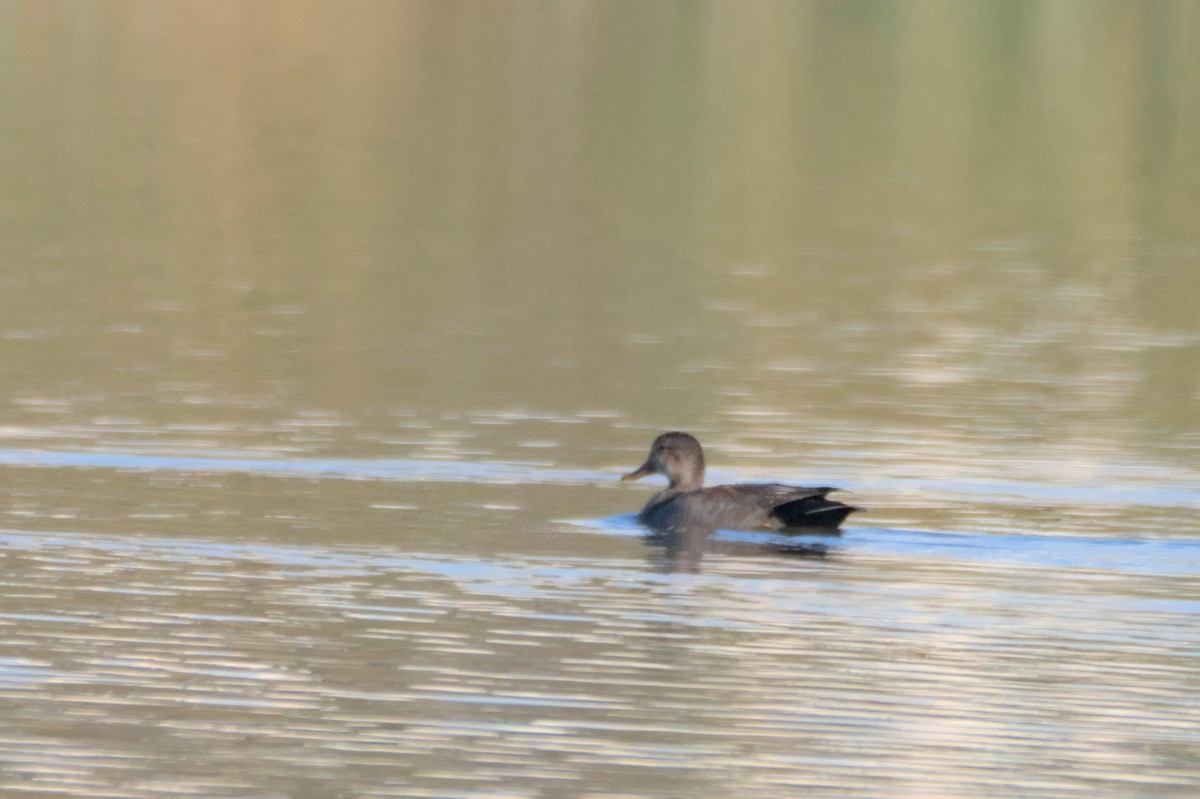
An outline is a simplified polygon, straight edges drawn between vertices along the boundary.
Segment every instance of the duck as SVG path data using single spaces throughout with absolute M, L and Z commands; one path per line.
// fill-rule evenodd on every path
M 848 515 L 863 509 L 826 498 L 836 487 L 802 487 L 774 483 L 722 485 L 704 488 L 705 456 L 699 441 L 687 432 L 664 432 L 655 439 L 645 462 L 640 467 L 620 477 L 622 481 L 636 480 L 654 474 L 660 474 L 668 478 L 668 486 L 650 498 L 638 517 L 640 522 L 656 531 L 685 532 L 690 530 L 789 531 L 836 531 Z

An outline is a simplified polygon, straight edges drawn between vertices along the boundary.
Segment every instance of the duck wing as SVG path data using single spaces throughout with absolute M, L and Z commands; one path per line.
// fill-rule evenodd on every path
M 719 486 L 712 490 L 727 493 L 732 496 L 740 496 L 744 502 L 752 502 L 766 516 L 754 526 L 772 529 L 788 529 L 811 528 L 836 529 L 847 516 L 858 508 L 827 498 L 828 494 L 837 489 L 828 486 L 814 487 L 804 487 L 781 484 L 747 484 L 745 485 Z

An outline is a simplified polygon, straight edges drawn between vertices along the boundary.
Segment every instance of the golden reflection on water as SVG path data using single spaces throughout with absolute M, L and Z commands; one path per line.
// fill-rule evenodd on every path
M 368 3 L 351 15 L 322 2 L 297 6 L 179 3 L 169 11 L 115 11 L 93 21 L 29 12 L 6 89 L 16 119 L 3 141 L 15 178 L 9 183 L 4 355 L 22 375 L 21 399 L 88 404 L 90 394 L 69 391 L 75 375 L 105 396 L 73 412 L 152 412 L 156 423 L 278 415 L 278 405 L 350 411 L 379 423 L 400 401 L 467 412 L 514 406 L 565 414 L 591 408 L 709 427 L 719 405 L 703 387 L 750 388 L 761 407 L 804 407 L 818 430 L 836 406 L 893 392 L 896 407 L 937 406 L 948 389 L 970 407 L 1000 379 L 1043 412 L 1100 399 L 1119 406 L 1139 438 L 1196 431 L 1197 378 L 1195 197 L 1189 133 L 1197 128 L 1191 37 L 1200 26 L 1188 2 L 1106 13 L 1085 4 L 1036 8 L 996 2 L 946 13 L 937 3 L 850 11 L 833 4 L 698 5 L 687 9 L 517 3 L 467 11 L 454 3 Z M 96 48 L 56 63 L 72 24 L 97 39 Z M 865 424 L 897 425 L 874 405 L 855 417 Z M 131 379 L 154 397 L 129 396 Z
M 105 8 L 28 1 L 0 8 L 0 119 L 0 527 L 0 695 L 6 706 L 0 791 L 88 796 L 560 795 L 913 796 L 1192 796 L 1200 779 L 1194 678 L 1197 447 L 1200 443 L 1200 148 L 1200 5 L 1193 3 L 490 2 L 133 2 Z M 831 482 L 871 509 L 820 558 L 788 558 L 737 539 L 683 558 L 648 545 L 626 524 L 649 492 L 614 481 L 663 428 L 689 428 L 707 444 L 715 478 Z

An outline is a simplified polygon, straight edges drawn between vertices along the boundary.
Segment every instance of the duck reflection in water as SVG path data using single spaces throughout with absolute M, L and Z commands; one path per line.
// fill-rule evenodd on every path
M 660 570 L 669 572 L 686 571 L 699 571 L 701 563 L 706 555 L 745 557 L 782 556 L 823 559 L 830 550 L 825 543 L 810 541 L 784 541 L 777 539 L 764 541 L 730 540 L 715 535 L 716 529 L 697 529 L 667 531 L 649 530 L 643 541 L 658 553 L 650 559 Z M 803 531 L 808 536 L 815 531 Z
M 695 437 L 683 432 L 668 432 L 656 437 L 644 465 L 622 477 L 623 482 L 654 474 L 665 475 L 669 485 L 650 499 L 639 515 L 639 520 L 653 531 L 648 541 L 666 546 L 669 555 L 687 556 L 708 549 L 714 532 L 724 530 L 837 535 L 839 526 L 848 515 L 861 509 L 827 498 L 833 487 L 802 487 L 779 484 L 744 484 L 704 487 L 705 460 L 702 447 Z M 756 548 L 793 554 L 824 554 L 823 545 L 776 544 Z

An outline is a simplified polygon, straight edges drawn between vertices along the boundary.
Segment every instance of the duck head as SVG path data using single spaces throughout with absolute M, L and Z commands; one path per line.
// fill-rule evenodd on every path
M 644 464 L 636 470 L 622 476 L 621 481 L 635 480 L 651 474 L 662 474 L 670 480 L 668 490 L 689 491 L 701 488 L 703 484 L 705 462 L 702 448 L 697 439 L 687 433 L 677 432 L 668 432 L 657 437 Z

